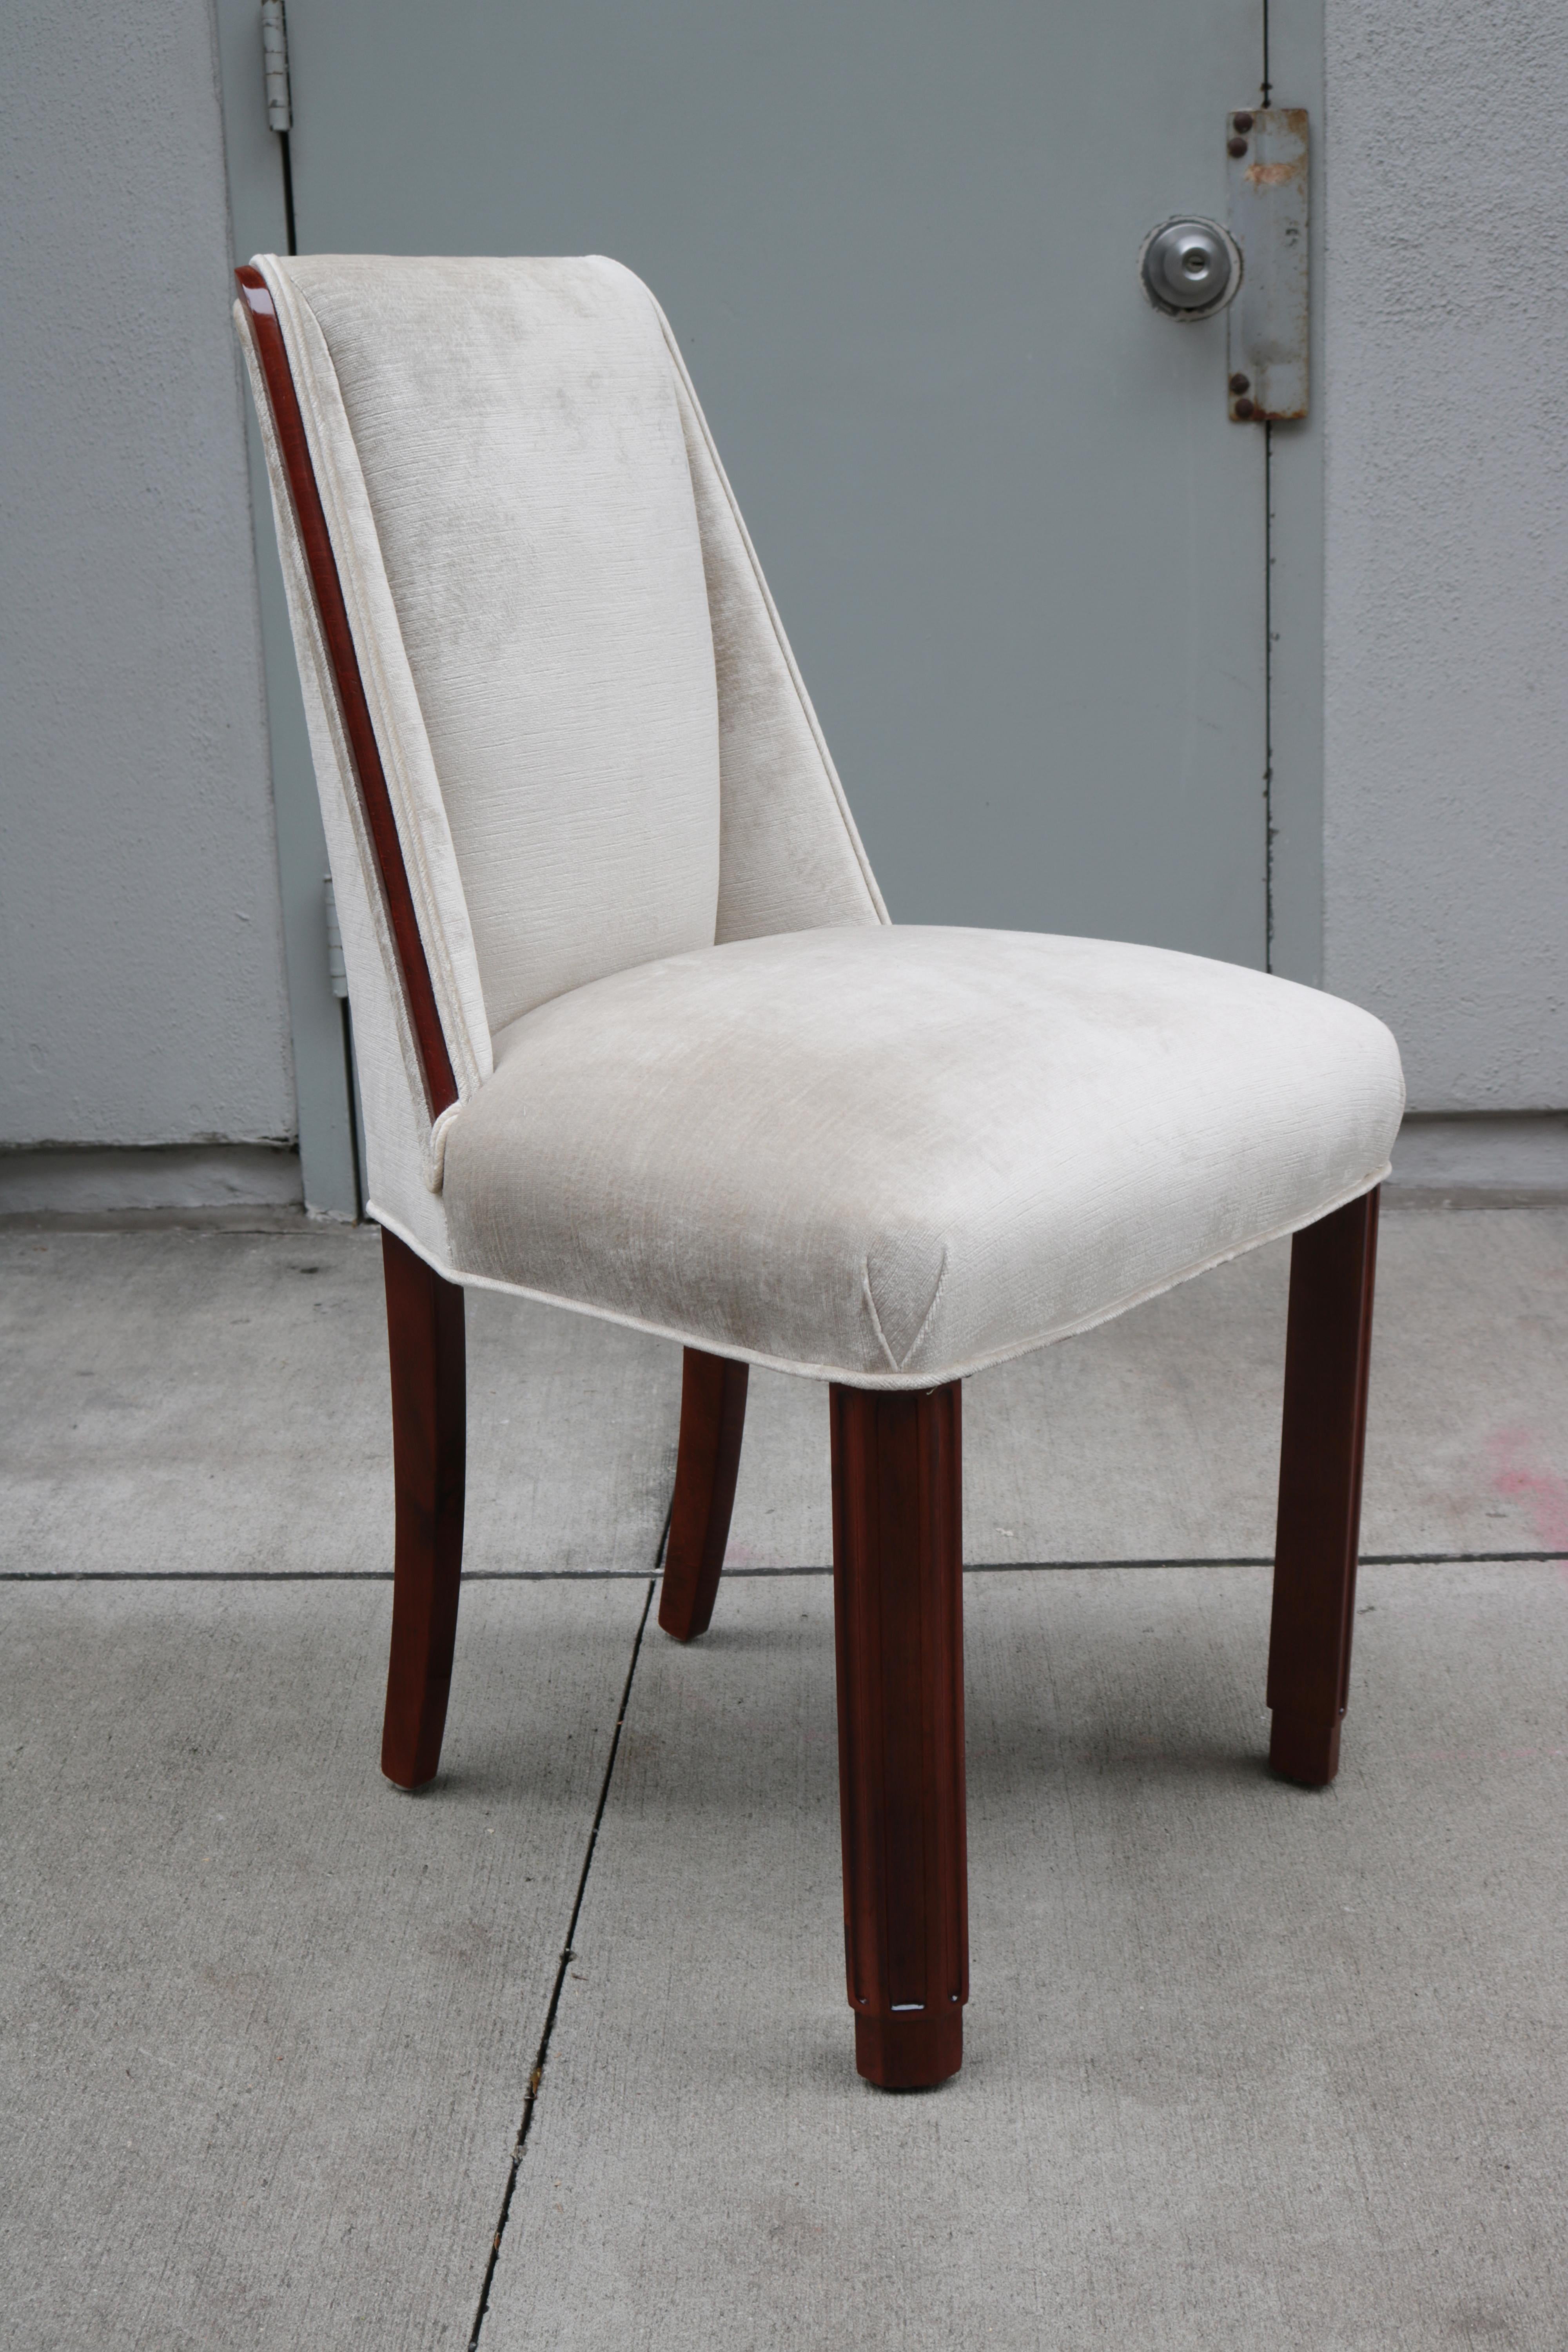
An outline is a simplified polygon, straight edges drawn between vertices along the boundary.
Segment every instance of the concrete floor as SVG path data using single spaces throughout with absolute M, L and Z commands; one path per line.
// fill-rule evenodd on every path
M 853 2076 L 838 1911 L 825 1398 L 812 1385 L 755 1375 L 728 1578 L 710 1638 L 681 1652 L 644 1622 L 674 1461 L 679 1354 L 640 1336 L 478 1295 L 470 1300 L 469 1570 L 444 1772 L 427 1797 L 402 1799 L 374 1771 L 388 1608 L 389 1458 L 376 1243 L 363 1234 L 23 1234 L 0 1235 L 4 1937 L 0 1943 L 0 2345 L 23 2348 L 466 2347 L 488 2286 L 479 2345 L 1226 2347 L 1562 2347 L 1568 2343 L 1564 1778 L 1568 1755 L 1568 1211 L 1385 1217 L 1363 1544 L 1354 1698 L 1337 1789 L 1309 1798 L 1263 1772 L 1267 1570 L 1271 1526 L 1286 1253 L 1264 1251 L 1091 1336 L 968 1384 L 965 1438 L 973 1994 L 963 2075 L 930 2098 L 883 2098 Z

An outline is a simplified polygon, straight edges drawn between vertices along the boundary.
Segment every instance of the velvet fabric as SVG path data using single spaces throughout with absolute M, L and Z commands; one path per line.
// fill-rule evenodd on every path
M 1259 973 L 1150 949 L 1027 934 L 893 929 L 673 337 L 647 290 L 614 262 L 260 257 L 289 356 L 460 1099 L 431 1129 L 398 967 L 290 497 L 242 309 L 349 972 L 374 1213 L 448 1278 L 520 1290 L 731 1355 L 869 1387 L 928 1387 L 1100 1321 L 1225 1257 L 1310 1222 L 1382 1180 L 1404 1105 L 1397 1052 L 1385 1028 L 1352 1006 Z
M 268 282 L 289 289 L 295 337 L 312 387 L 312 454 L 335 484 L 330 522 L 363 499 L 338 551 L 355 574 L 361 610 L 380 615 L 356 644 L 378 671 L 395 641 L 409 690 L 384 703 L 405 741 L 398 766 L 426 765 L 445 814 L 490 1032 L 564 989 L 653 955 L 713 942 L 719 884 L 720 767 L 715 668 L 701 549 L 677 385 L 656 308 L 638 281 L 612 263 L 310 257 L 269 265 Z
M 351 993 L 358 1082 L 364 1126 L 369 1197 L 387 1211 L 406 1240 L 433 1264 L 446 1265 L 451 1248 L 440 1192 L 445 1130 L 452 1114 L 431 1128 L 418 1050 L 359 793 L 338 692 L 247 312 L 237 302 L 233 312 L 249 374 L 267 464 L 279 548 Z M 453 1059 L 459 1086 L 470 1094 L 492 1067 L 488 1028 L 473 1037 L 432 964 L 446 1036 L 468 1038 L 468 1055 Z M 475 1070 L 475 1045 L 483 1051 L 482 1071 Z
M 491 1033 L 534 1002 L 665 950 L 773 929 L 888 919 L 827 751 L 667 320 L 642 283 L 605 257 L 503 260 L 259 255 L 255 260 L 275 301 L 460 1099 L 489 1077 Z M 373 1199 L 440 1255 L 442 1171 L 442 1129 L 425 1119 L 418 1065 L 288 488 L 242 304 L 234 310 L 256 396 L 350 974 Z
M 1398 1054 L 1381 1023 L 1332 997 L 1234 966 L 1121 943 L 982 930 L 856 927 L 775 936 L 647 963 L 540 1007 L 496 1038 L 496 1074 L 452 1122 L 445 1192 L 457 1259 L 466 1272 L 666 1331 L 704 1349 L 873 1388 L 928 1387 L 1090 1326 L 1223 1259 L 1319 1217 L 1383 1177 L 1404 1104 Z

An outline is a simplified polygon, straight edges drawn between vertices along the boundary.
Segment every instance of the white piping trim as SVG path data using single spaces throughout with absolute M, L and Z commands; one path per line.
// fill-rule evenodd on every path
M 644 287 L 657 316 L 675 367 L 687 394 L 719 482 L 723 492 L 805 718 L 810 730 L 871 903 L 882 925 L 892 921 L 863 845 L 845 793 L 752 543 L 672 330 L 656 298 Z
M 412 1233 L 372 1201 L 366 1204 L 370 1216 L 394 1234 L 445 1279 L 463 1286 L 489 1290 L 600 1319 L 717 1356 L 800 1377 L 869 1390 L 898 1391 L 927 1391 L 965 1378 L 1095 1328 L 1206 1272 L 1311 1225 L 1380 1186 L 1392 1172 L 1388 1164 L 1302 1215 L 1206 1257 L 1101 1309 L 1011 1345 L 952 1365 L 914 1373 L 882 1373 L 784 1359 L 611 1309 L 480 1275 L 459 1272 L 434 1255 Z

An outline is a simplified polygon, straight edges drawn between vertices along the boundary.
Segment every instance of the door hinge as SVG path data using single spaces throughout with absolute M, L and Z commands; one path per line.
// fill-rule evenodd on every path
M 1301 420 L 1309 411 L 1310 282 L 1309 232 L 1310 145 L 1308 112 L 1303 109 L 1268 108 L 1237 110 L 1226 121 L 1230 232 L 1244 258 L 1239 291 L 1227 314 L 1229 415 L 1238 422 Z
M 291 106 L 286 24 L 283 0 L 262 0 L 261 12 L 262 43 L 267 113 L 269 130 L 286 134 L 291 131 Z

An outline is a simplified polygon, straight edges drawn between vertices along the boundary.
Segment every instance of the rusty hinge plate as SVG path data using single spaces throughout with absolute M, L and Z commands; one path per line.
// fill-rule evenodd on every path
M 1237 110 L 1226 121 L 1230 231 L 1244 257 L 1240 288 L 1227 312 L 1229 414 L 1236 422 L 1287 421 L 1306 417 L 1309 400 L 1309 125 L 1306 109 L 1263 109 Z

